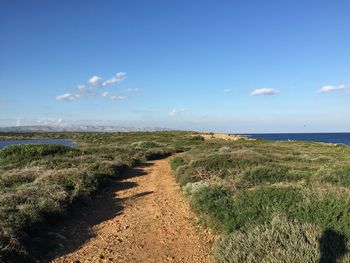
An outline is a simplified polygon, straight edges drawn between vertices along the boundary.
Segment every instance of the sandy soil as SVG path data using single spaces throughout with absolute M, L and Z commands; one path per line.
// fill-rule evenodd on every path
M 250 140 L 252 139 L 245 136 L 232 134 L 220 133 L 201 133 L 203 134 L 199 134 L 206 139 L 217 139 L 232 140 L 236 140 L 243 139 Z
M 129 170 L 117 184 L 119 188 L 110 192 L 108 197 L 99 198 L 94 208 L 84 215 L 84 222 L 79 221 L 73 222 L 73 226 L 67 226 L 62 234 L 61 256 L 55 258 L 52 262 L 168 262 L 184 262 L 189 263 L 212 262 L 210 255 L 213 238 L 208 232 L 195 225 L 195 218 L 189 209 L 188 204 L 171 174 L 168 158 L 147 163 L 138 169 Z M 82 233 L 88 227 L 89 235 Z

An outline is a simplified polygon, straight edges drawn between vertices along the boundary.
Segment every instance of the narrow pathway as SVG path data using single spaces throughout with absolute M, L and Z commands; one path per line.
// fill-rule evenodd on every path
M 188 204 L 171 174 L 168 158 L 151 162 L 138 169 L 133 169 L 128 172 L 119 183 L 130 186 L 113 192 L 114 198 L 120 201 L 122 209 L 118 206 L 106 206 L 95 207 L 93 211 L 89 213 L 86 217 L 95 217 L 94 213 L 112 214 L 113 216 L 92 226 L 89 230 L 94 234 L 74 251 L 52 260 L 56 262 L 174 262 L 199 263 L 204 262 L 211 262 L 210 254 L 212 241 L 212 237 L 209 233 L 194 225 L 194 216 L 189 209 Z M 118 209 L 118 211 L 109 211 L 112 209 Z M 79 234 L 75 237 L 79 240 Z

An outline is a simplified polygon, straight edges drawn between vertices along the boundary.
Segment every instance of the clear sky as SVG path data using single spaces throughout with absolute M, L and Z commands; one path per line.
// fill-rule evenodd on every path
M 83 124 L 108 124 L 130 126 L 159 126 L 171 128 L 234 132 L 309 132 L 350 131 L 350 0 L 298 0 L 282 1 L 218 0 L 214 1 L 154 0 L 46 1 L 0 0 L 0 126 L 51 124 L 58 125 Z

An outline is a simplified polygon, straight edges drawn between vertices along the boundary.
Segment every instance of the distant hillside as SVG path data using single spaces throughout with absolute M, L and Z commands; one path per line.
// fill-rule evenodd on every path
M 156 127 L 133 127 L 111 126 L 102 126 L 88 125 L 66 126 L 51 126 L 35 125 L 33 126 L 24 126 L 4 127 L 0 127 L 0 132 L 121 132 L 144 131 L 162 131 L 169 130 L 171 129 Z

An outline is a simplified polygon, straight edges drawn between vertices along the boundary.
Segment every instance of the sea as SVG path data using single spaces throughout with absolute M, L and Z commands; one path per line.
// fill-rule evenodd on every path
M 68 146 L 78 146 L 78 144 L 72 140 L 68 139 L 34 139 L 32 140 L 6 140 L 0 141 L 0 149 L 11 145 L 24 144 L 43 144 L 41 143 L 48 144 L 56 144 Z
M 295 141 L 301 141 L 320 142 L 338 144 L 342 144 L 350 146 L 350 133 L 265 133 L 261 134 L 243 134 L 251 138 L 258 138 L 267 140 L 288 141 L 288 140 Z

